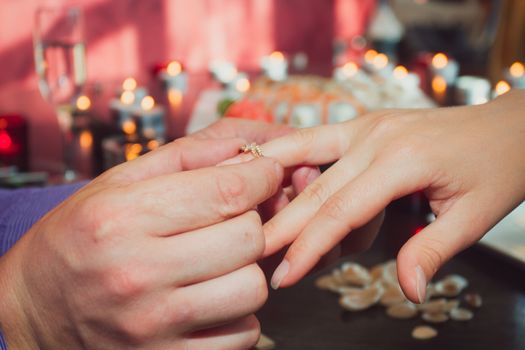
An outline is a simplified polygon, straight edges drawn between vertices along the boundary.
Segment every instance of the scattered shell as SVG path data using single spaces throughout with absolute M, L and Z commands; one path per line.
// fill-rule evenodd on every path
M 435 295 L 450 297 L 455 297 L 459 295 L 468 285 L 468 281 L 463 277 L 459 275 L 449 275 L 440 281 L 435 284 Z
M 340 294 L 343 295 L 353 294 L 362 292 L 363 288 L 357 287 L 343 286 L 339 286 L 341 287 L 337 287 L 336 291 Z
M 439 313 L 444 312 L 444 311 L 447 307 L 448 302 L 447 299 L 442 298 L 440 299 L 435 299 L 427 302 L 423 304 L 418 305 L 418 309 L 421 311 L 431 313 Z
M 387 285 L 391 285 L 398 286 L 399 284 L 397 274 L 397 265 L 395 260 L 390 260 L 383 265 L 382 275 L 382 279 L 385 284 Z
M 443 312 L 444 312 L 448 313 L 454 309 L 458 308 L 460 304 L 459 300 L 457 299 L 453 299 L 448 301 L 447 302 L 445 306 L 444 305 Z
M 409 319 L 415 317 L 418 313 L 418 311 L 415 305 L 411 303 L 406 302 L 388 307 L 386 311 L 387 315 L 393 318 L 400 319 Z
M 324 290 L 328 290 L 332 291 L 337 292 L 339 286 L 336 282 L 332 275 L 325 275 L 321 276 L 315 280 L 315 285 L 319 288 Z
M 463 308 L 456 308 L 451 311 L 450 314 L 451 319 L 457 321 L 468 321 L 472 319 L 473 317 L 473 312 L 467 309 Z
M 406 299 L 404 295 L 399 286 L 389 286 L 387 287 L 386 287 L 384 292 L 380 300 L 380 303 L 384 306 L 391 306 L 397 304 L 402 303 L 406 301 Z
M 342 271 L 341 270 L 336 268 L 332 272 L 332 277 L 334 281 L 337 285 L 341 286 L 345 284 L 345 282 L 342 275 Z
M 428 322 L 433 323 L 441 323 L 445 322 L 449 320 L 449 317 L 444 312 L 435 313 L 426 312 L 422 314 L 422 319 Z
M 368 270 L 362 266 L 356 263 L 348 262 L 341 265 L 341 276 L 344 282 L 351 285 L 360 286 L 365 286 L 371 283 L 372 279 Z
M 422 340 L 429 339 L 434 337 L 438 334 L 437 330 L 431 327 L 427 326 L 418 326 L 414 328 L 412 332 L 412 336 L 413 338 Z
M 340 306 L 349 311 L 358 311 L 366 309 L 377 303 L 381 297 L 383 292 L 383 288 L 380 284 L 376 283 L 360 290 L 360 291 L 349 294 L 343 294 L 339 300 Z
M 257 343 L 254 348 L 256 350 L 270 350 L 275 348 L 275 342 L 271 339 L 263 334 L 261 334 L 259 339 Z
M 370 271 L 370 275 L 372 279 L 372 281 L 376 281 L 382 279 L 383 272 L 383 268 L 384 264 L 377 264 L 379 265 L 375 265 Z
M 479 294 L 475 293 L 467 293 L 464 298 L 466 303 L 470 306 L 476 308 L 480 308 L 482 305 L 482 298 Z

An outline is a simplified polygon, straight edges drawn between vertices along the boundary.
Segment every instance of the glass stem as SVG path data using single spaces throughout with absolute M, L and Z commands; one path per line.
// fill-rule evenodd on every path
M 62 105 L 57 107 L 57 113 L 58 121 L 61 132 L 63 144 L 64 179 L 67 181 L 73 181 L 76 177 L 76 173 L 74 167 L 74 157 L 75 151 L 74 142 L 73 119 L 72 110 L 71 106 L 67 105 Z

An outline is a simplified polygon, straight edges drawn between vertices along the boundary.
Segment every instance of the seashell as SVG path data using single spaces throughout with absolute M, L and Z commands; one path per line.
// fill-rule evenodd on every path
M 338 292 L 338 288 L 340 287 L 333 277 L 333 275 L 329 274 L 331 275 L 325 275 L 321 276 L 315 280 L 315 285 L 320 289 L 327 290 L 335 292 Z
M 415 317 L 418 313 L 418 311 L 415 305 L 411 303 L 405 302 L 398 304 L 388 307 L 386 311 L 387 315 L 393 318 L 400 319 L 409 319 Z
M 370 274 L 373 281 L 375 281 L 382 278 L 383 270 L 383 264 L 379 264 L 370 269 Z
M 340 305 L 346 310 L 351 311 L 357 311 L 364 310 L 370 307 L 378 302 L 382 295 L 384 290 L 381 285 L 376 283 L 367 287 L 362 289 L 358 293 L 357 291 L 350 294 L 343 294 L 339 300 Z
M 429 326 L 418 326 L 413 329 L 412 333 L 412 337 L 416 339 L 424 340 L 426 339 L 430 339 L 434 337 L 438 334 L 437 330 Z
M 387 285 L 393 285 L 398 286 L 399 284 L 397 274 L 397 265 L 395 260 L 390 260 L 384 264 L 383 267 L 382 281 Z
M 473 317 L 473 312 L 467 309 L 463 308 L 456 308 L 452 310 L 451 309 L 450 315 L 451 319 L 457 321 L 468 321 L 472 319 Z
M 432 313 L 439 313 L 444 312 L 444 311 L 447 307 L 448 303 L 447 299 L 442 298 L 440 299 L 435 299 L 427 302 L 423 304 L 418 305 L 418 308 L 420 311 Z
M 441 312 L 437 313 L 426 312 L 422 314 L 422 319 L 428 322 L 433 323 L 441 323 L 445 322 L 449 320 L 449 318 L 446 313 Z
M 435 284 L 435 295 L 450 297 L 455 297 L 459 295 L 468 285 L 468 281 L 463 277 L 459 275 L 449 275 L 440 281 Z
M 459 307 L 460 303 L 461 302 L 457 299 L 451 299 L 453 300 L 448 300 L 446 304 L 443 309 L 443 312 L 447 313 Z
M 466 303 L 470 306 L 476 308 L 480 308 L 482 305 L 482 298 L 479 294 L 475 293 L 467 293 L 464 298 Z
M 356 263 L 348 262 L 341 265 L 341 276 L 344 282 L 351 285 L 364 286 L 371 284 L 372 279 L 368 270 L 362 266 Z
M 254 347 L 255 350 L 270 350 L 275 348 L 275 342 L 271 339 L 263 334 L 261 334 L 259 339 L 257 343 Z
M 338 286 L 342 286 L 345 285 L 345 282 L 342 275 L 342 271 L 341 270 L 336 268 L 332 272 L 332 276 L 334 280 L 334 281 Z
M 350 294 L 361 293 L 363 290 L 363 288 L 359 287 L 341 286 L 339 287 L 337 287 L 336 290 L 339 294 L 346 295 Z
M 406 301 L 406 299 L 404 295 L 399 286 L 387 286 L 380 300 L 380 303 L 384 306 L 391 306 L 393 305 L 402 303 Z

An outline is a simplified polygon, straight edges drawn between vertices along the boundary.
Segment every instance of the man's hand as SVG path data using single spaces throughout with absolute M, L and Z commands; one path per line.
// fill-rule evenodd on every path
M 283 179 L 283 169 L 276 161 L 264 158 L 241 164 L 217 167 L 207 167 L 234 156 L 245 141 L 240 139 L 207 140 L 196 138 L 183 138 L 131 162 L 120 165 L 100 176 L 41 219 L 0 261 L 0 320 L 10 347 L 18 349 L 135 349 L 247 349 L 257 341 L 260 327 L 253 314 L 266 301 L 267 291 L 264 275 L 255 263 L 261 256 L 265 248 L 261 220 L 253 208 L 276 193 Z
M 283 125 L 272 124 L 235 118 L 222 118 L 217 122 L 208 127 L 189 136 L 196 139 L 212 139 L 235 138 L 242 138 L 246 140 L 250 143 L 254 142 L 258 144 L 262 144 L 274 139 L 294 132 L 296 129 Z M 285 177 L 282 189 L 277 192 L 273 197 L 259 206 L 258 210 L 265 221 L 271 219 L 274 215 L 285 207 L 295 196 L 303 191 L 306 187 L 320 176 L 319 167 L 299 164 L 296 166 L 285 169 Z

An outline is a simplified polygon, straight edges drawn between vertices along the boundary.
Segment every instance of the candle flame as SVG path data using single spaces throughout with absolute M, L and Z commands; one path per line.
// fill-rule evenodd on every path
M 373 64 L 376 69 L 382 69 L 386 67 L 388 63 L 388 58 L 385 54 L 381 53 L 380 53 L 376 55 L 373 60 Z
M 126 105 L 130 105 L 134 103 L 135 99 L 135 95 L 133 91 L 125 90 L 127 91 L 123 91 L 120 98 L 122 104 Z
M 130 145 L 126 145 L 126 160 L 129 161 L 138 158 L 143 148 L 141 144 L 135 143 Z
M 285 59 L 284 54 L 282 52 L 278 51 L 275 51 L 270 54 L 270 58 L 277 60 L 281 60 L 281 61 Z
M 367 50 L 364 56 L 364 58 L 366 62 L 371 64 L 376 56 L 378 55 L 378 52 L 375 50 Z
M 166 69 L 167 73 L 171 76 L 176 76 L 182 72 L 182 66 L 180 62 L 176 61 L 173 61 L 169 63 Z
M 246 93 L 250 88 L 250 81 L 246 78 L 240 78 L 235 82 L 235 86 L 236 90 L 242 93 Z
M 125 134 L 130 135 L 135 133 L 136 131 L 136 125 L 134 121 L 130 120 L 126 120 L 122 125 L 122 130 L 123 130 Z
M 435 93 L 439 94 L 443 94 L 446 90 L 447 88 L 447 84 L 444 78 L 440 76 L 435 76 L 432 80 L 431 86 L 432 84 L 432 89 Z
M 518 78 L 522 77 L 525 73 L 525 69 L 524 65 L 520 62 L 515 62 L 510 66 L 509 71 L 512 77 L 517 78 Z
M 356 63 L 352 62 L 347 62 L 347 63 L 343 65 L 342 70 L 344 74 L 348 77 L 352 77 L 353 76 L 357 73 L 359 69 Z
M 404 66 L 400 65 L 399 65 L 394 69 L 393 74 L 396 79 L 401 79 L 407 76 L 408 75 L 408 71 Z
M 498 82 L 495 87 L 495 95 L 498 96 L 502 95 L 508 92 L 511 88 L 509 84 L 506 81 L 502 80 Z
M 445 54 L 440 52 L 440 53 L 435 54 L 432 59 L 432 65 L 437 69 L 441 69 L 445 67 L 448 63 L 448 58 Z
M 143 98 L 141 102 L 141 108 L 146 111 L 152 110 L 153 109 L 155 105 L 155 101 L 152 97 L 148 95 Z
M 76 105 L 77 109 L 81 111 L 87 111 L 91 106 L 91 101 L 88 96 L 84 95 L 82 95 L 77 98 Z
M 181 105 L 183 97 L 183 95 L 181 91 L 176 89 L 169 89 L 168 92 L 168 100 L 171 106 L 177 108 Z
M 150 140 L 147 144 L 147 146 L 150 150 L 154 150 L 158 148 L 160 145 L 159 141 L 155 140 Z
M 126 79 L 125 79 L 122 85 L 123 90 L 127 91 L 131 91 L 135 89 L 137 87 L 137 83 L 135 79 L 131 77 L 130 77 Z
M 93 142 L 93 137 L 90 131 L 86 130 L 82 131 L 79 137 L 79 139 L 80 147 L 84 149 L 88 149 L 92 146 Z

